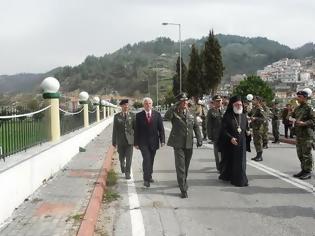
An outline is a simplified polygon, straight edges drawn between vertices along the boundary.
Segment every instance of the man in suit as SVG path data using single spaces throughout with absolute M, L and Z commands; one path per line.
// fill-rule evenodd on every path
M 128 99 L 122 99 L 119 104 L 122 111 L 118 113 L 114 116 L 113 128 L 112 139 L 112 144 L 117 150 L 119 154 L 119 159 L 122 173 L 125 173 L 125 178 L 130 180 L 130 171 L 132 159 L 134 140 L 135 116 L 133 113 L 129 112 L 129 106 Z
M 143 171 L 144 187 L 150 187 L 150 183 L 155 182 L 152 178 L 154 159 L 156 151 L 159 147 L 160 142 L 162 147 L 165 143 L 165 135 L 163 123 L 162 118 L 160 113 L 152 109 L 153 103 L 151 98 L 147 97 L 143 99 L 143 104 L 144 110 L 136 114 L 135 138 L 135 142 L 134 144 L 137 149 L 140 149 L 143 159 L 142 168 L 143 166 Z
M 202 146 L 202 139 L 200 130 L 197 123 L 195 114 L 188 109 L 188 99 L 185 93 L 184 93 L 177 96 L 178 102 L 168 110 L 165 114 L 165 119 L 170 120 L 172 124 L 172 129 L 168 141 L 167 145 L 174 147 L 175 163 L 178 184 L 181 191 L 181 198 L 188 198 L 187 191 L 188 187 L 187 182 L 187 178 L 189 166 L 193 151 L 193 132 L 194 130 L 197 140 L 197 147 Z

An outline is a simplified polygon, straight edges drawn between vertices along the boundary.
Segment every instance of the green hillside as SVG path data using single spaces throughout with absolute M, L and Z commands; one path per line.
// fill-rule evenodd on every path
M 171 78 L 175 72 L 175 63 L 178 56 L 179 44 L 167 38 L 157 38 L 156 40 L 145 42 L 141 42 L 131 45 L 129 44 L 111 54 L 106 54 L 101 57 L 87 56 L 84 62 L 77 66 L 72 67 L 68 66 L 58 68 L 48 73 L 53 75 L 60 80 L 62 92 L 67 92 L 77 90 L 85 90 L 92 94 L 107 94 L 116 91 L 121 95 L 140 96 L 156 91 L 156 77 L 160 81 L 159 88 L 162 93 L 167 91 L 172 84 Z M 309 56 L 315 57 L 315 46 L 312 42 L 296 49 L 292 49 L 275 41 L 270 40 L 261 37 L 251 38 L 232 35 L 226 35 L 218 34 L 216 36 L 220 42 L 225 69 L 224 74 L 224 80 L 227 82 L 231 75 L 241 73 L 252 74 L 265 66 L 285 57 L 292 58 L 303 58 Z M 47 75 L 48 74 L 32 75 L 32 80 L 22 76 L 10 76 L 0 79 L 0 92 L 20 92 L 27 91 L 38 88 L 38 81 Z M 182 42 L 182 53 L 185 64 L 188 65 L 188 60 L 192 43 L 195 44 L 199 49 L 203 47 L 206 38 L 199 39 L 188 39 Z M 25 83 L 26 81 L 30 82 L 26 87 Z

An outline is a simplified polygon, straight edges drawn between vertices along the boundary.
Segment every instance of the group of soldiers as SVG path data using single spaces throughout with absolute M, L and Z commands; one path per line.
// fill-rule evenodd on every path
M 308 101 L 312 95 L 307 91 L 299 91 L 296 95 L 297 106 L 293 109 L 287 105 L 282 111 L 279 106 L 276 100 L 269 109 L 262 97 L 250 95 L 249 93 L 243 101 L 243 111 L 246 115 L 250 128 L 252 138 L 246 139 L 248 150 L 246 151 L 250 151 L 250 143 L 252 139 L 256 151 L 256 156 L 251 159 L 255 161 L 263 161 L 263 149 L 268 148 L 268 133 L 269 119 L 271 122 L 275 145 L 280 142 L 279 128 L 281 119 L 285 127 L 285 136 L 288 137 L 288 129 L 290 129 L 290 137 L 296 136 L 296 145 L 297 155 L 301 164 L 301 170 L 293 176 L 302 180 L 311 178 L 311 173 L 313 166 L 312 149 L 314 145 L 314 140 L 315 117 L 311 106 Z M 198 99 L 189 99 L 185 93 L 177 95 L 177 102 L 167 110 L 163 119 L 171 121 L 172 125 L 172 129 L 167 144 L 174 148 L 175 164 L 178 184 L 181 191 L 181 198 L 188 198 L 187 189 L 188 189 L 187 178 L 190 162 L 193 152 L 193 138 L 196 137 L 197 141 L 197 147 L 202 146 L 203 140 L 210 140 L 209 142 L 213 143 L 213 147 L 217 171 L 221 172 L 221 156 L 218 145 L 222 122 L 226 107 L 229 102 L 228 98 L 217 95 L 213 96 L 208 106 Z M 121 171 L 126 174 L 126 179 L 130 179 L 130 169 L 132 157 L 132 150 L 134 146 L 138 148 L 134 141 L 134 133 L 136 121 L 136 116 L 129 112 L 128 100 L 123 100 L 120 104 L 122 109 L 121 113 L 116 114 L 114 119 L 113 138 L 112 144 L 118 149 L 121 166 Z M 143 180 L 147 188 L 151 185 L 147 182 L 153 182 L 152 176 L 153 168 L 154 154 L 150 166 L 149 180 Z M 164 127 L 160 127 L 156 139 L 160 139 L 160 145 L 164 146 Z M 150 139 L 150 131 L 144 140 Z M 151 109 L 145 110 L 146 114 L 151 113 Z M 153 116 L 160 117 L 160 115 L 157 111 Z M 145 123 L 150 124 L 149 120 L 142 119 Z
M 297 92 L 295 100 L 295 107 L 288 103 L 285 108 L 281 109 L 278 102 L 274 101 L 271 108 L 268 107 L 262 97 L 256 96 L 249 94 L 243 102 L 244 110 L 248 118 L 253 138 L 253 141 L 256 152 L 256 156 L 251 159 L 255 161 L 263 161 L 263 149 L 268 149 L 268 139 L 269 122 L 271 119 L 272 128 L 272 132 L 274 139 L 272 143 L 276 144 L 280 143 L 280 135 L 279 128 L 281 119 L 285 129 L 285 138 L 288 138 L 288 129 L 290 132 L 290 138 L 296 137 L 296 145 L 297 155 L 301 164 L 301 171 L 293 175 L 294 177 L 302 179 L 302 180 L 311 178 L 311 172 L 313 168 L 312 148 L 314 147 L 315 139 L 314 133 L 315 127 L 315 120 L 314 113 L 309 101 L 311 97 L 312 92 L 308 90 L 305 90 Z M 220 172 L 220 155 L 217 144 L 220 130 L 220 125 L 224 112 L 225 107 L 222 102 L 222 99 L 218 94 L 212 98 L 211 105 L 206 117 L 205 122 L 207 126 L 208 138 L 213 142 L 214 148 L 214 152 L 217 168 Z

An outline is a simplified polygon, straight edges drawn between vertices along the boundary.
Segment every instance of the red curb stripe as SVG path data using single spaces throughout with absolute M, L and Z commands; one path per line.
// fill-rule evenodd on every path
M 77 236 L 93 236 L 94 234 L 95 227 L 98 217 L 98 213 L 100 209 L 102 203 L 103 197 L 103 195 L 106 190 L 106 185 L 107 175 L 112 165 L 112 158 L 115 150 L 113 146 L 110 146 L 106 154 L 106 158 L 105 158 L 103 166 L 101 170 L 97 181 L 95 185 L 94 190 L 91 197 L 88 205 L 83 219 L 80 226 Z

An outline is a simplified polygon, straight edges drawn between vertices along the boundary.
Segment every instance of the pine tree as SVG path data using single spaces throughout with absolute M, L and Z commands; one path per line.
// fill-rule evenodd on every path
M 173 95 L 176 97 L 180 92 L 180 69 L 179 56 L 176 63 L 176 73 L 173 77 L 173 87 L 172 92 L 173 90 Z M 183 61 L 183 58 L 181 58 L 182 64 L 181 62 L 182 68 L 182 92 L 186 91 L 187 86 L 186 79 L 187 72 L 187 68 Z
M 213 30 L 210 30 L 208 38 L 206 42 L 205 42 L 203 54 L 203 69 L 204 73 L 203 82 L 206 93 L 211 93 L 213 96 L 216 91 L 219 85 L 223 76 L 224 67 L 223 65 L 221 53 L 221 47 L 217 39 L 215 38 Z
M 202 62 L 199 54 L 197 49 L 193 43 L 191 50 L 189 66 L 187 74 L 187 91 L 190 96 L 201 97 L 203 94 L 202 88 L 203 86 L 202 76 L 203 78 L 202 71 Z

